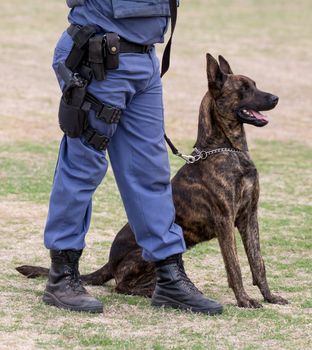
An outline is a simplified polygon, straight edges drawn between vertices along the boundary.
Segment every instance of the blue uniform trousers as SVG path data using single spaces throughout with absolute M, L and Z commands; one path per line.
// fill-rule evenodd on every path
M 96 118 L 94 111 L 89 112 L 89 124 L 101 134 L 110 138 L 108 151 L 115 178 L 124 204 L 130 225 L 135 235 L 137 243 L 143 248 L 143 259 L 150 261 L 162 260 L 171 255 L 185 251 L 185 244 L 181 228 L 175 222 L 175 210 L 173 205 L 168 156 L 164 138 L 164 122 L 162 94 L 162 86 L 159 73 L 159 63 L 153 48 L 148 54 L 120 54 L 120 68 L 107 72 L 107 78 L 103 81 L 92 81 L 87 89 L 104 103 L 122 109 L 121 121 L 117 124 L 108 124 Z M 44 234 L 45 245 L 48 249 L 61 250 L 72 249 L 76 250 L 83 249 L 85 245 L 85 236 L 89 228 L 92 208 L 92 195 L 104 177 L 108 166 L 105 152 L 96 151 L 81 138 L 69 138 L 64 136 L 61 142 L 51 195 L 48 216 Z M 59 62 L 65 60 L 72 48 L 72 41 L 69 35 L 65 32 L 60 39 L 55 51 L 53 66 L 55 70 Z M 61 87 L 63 83 L 58 76 Z

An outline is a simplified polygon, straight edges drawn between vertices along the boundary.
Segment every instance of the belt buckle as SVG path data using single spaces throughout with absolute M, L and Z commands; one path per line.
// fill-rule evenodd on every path
M 87 143 L 99 151 L 106 150 L 109 142 L 109 138 L 106 137 L 106 136 L 98 134 L 97 131 L 91 128 L 88 128 L 84 136 Z
M 121 111 L 117 108 L 109 106 L 103 104 L 101 109 L 96 115 L 97 118 L 104 121 L 109 124 L 116 123 L 118 123 L 120 119 Z

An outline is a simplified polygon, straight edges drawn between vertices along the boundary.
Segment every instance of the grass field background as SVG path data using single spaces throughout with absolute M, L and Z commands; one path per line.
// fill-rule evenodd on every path
M 167 132 L 184 151 L 189 152 L 196 136 L 198 107 L 207 86 L 205 75 L 205 53 L 222 54 L 230 61 L 233 71 L 252 77 L 261 89 L 277 94 L 281 98 L 278 107 L 270 113 L 270 124 L 264 128 L 246 127 L 252 157 L 259 170 L 261 183 L 260 216 L 261 243 L 270 286 L 276 292 L 289 299 L 291 304 L 284 306 L 265 304 L 262 310 L 248 310 L 236 308 L 233 293 L 228 288 L 220 251 L 216 241 L 199 245 L 185 254 L 186 266 L 190 276 L 205 293 L 225 304 L 225 314 L 214 318 L 175 311 L 154 310 L 146 299 L 115 294 L 113 282 L 104 287 L 89 287 L 92 293 L 105 302 L 105 314 L 99 316 L 71 313 L 46 306 L 40 301 L 45 280 L 26 280 L 14 270 L 15 266 L 26 263 L 48 265 L 48 253 L 42 245 L 42 233 L 47 212 L 47 206 L 61 133 L 58 129 L 56 118 L 60 94 L 50 66 L 54 46 L 61 32 L 66 26 L 66 8 L 64 1 L 48 0 L 14 0 L 0 5 L 0 38 L 1 56 L 0 69 L 2 80 L 0 87 L 0 216 L 1 234 L 0 249 L 0 349 L 195 349 L 275 349 L 312 349 L 312 263 L 311 259 L 312 239 L 312 152 L 311 117 L 312 25 L 312 5 L 310 0 L 289 1 L 221 0 L 183 0 L 173 50 L 172 67 L 164 81 Z M 110 169 L 103 183 L 95 194 L 93 219 L 81 265 L 82 272 L 90 271 L 105 263 L 113 237 L 127 219 Z M 258 290 L 252 286 L 248 264 L 239 239 L 238 248 L 246 288 L 249 294 L 261 300 Z M 183 163 L 171 157 L 173 175 Z

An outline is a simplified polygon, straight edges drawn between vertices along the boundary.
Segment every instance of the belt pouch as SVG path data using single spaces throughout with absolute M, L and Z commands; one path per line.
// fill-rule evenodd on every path
M 116 69 L 119 67 L 119 63 L 120 43 L 120 39 L 117 33 L 106 33 L 105 37 L 106 39 L 106 45 L 105 68 L 108 69 Z
M 103 41 L 103 36 L 99 35 L 90 38 L 89 41 L 89 60 L 90 66 L 93 72 L 94 78 L 99 81 L 104 80 L 105 78 L 104 54 Z

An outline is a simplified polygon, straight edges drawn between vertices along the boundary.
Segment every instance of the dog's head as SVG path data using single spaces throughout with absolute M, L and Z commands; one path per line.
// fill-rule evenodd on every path
M 278 97 L 269 93 L 261 91 L 257 88 L 255 82 L 251 79 L 242 75 L 234 75 L 228 62 L 221 56 L 219 56 L 219 63 L 209 54 L 207 54 L 207 74 L 210 94 L 215 102 L 219 114 L 224 117 L 230 119 L 235 119 L 242 123 L 248 123 L 260 127 L 265 126 L 268 122 L 267 116 L 263 115 L 260 111 L 267 111 L 272 109 L 278 104 Z

